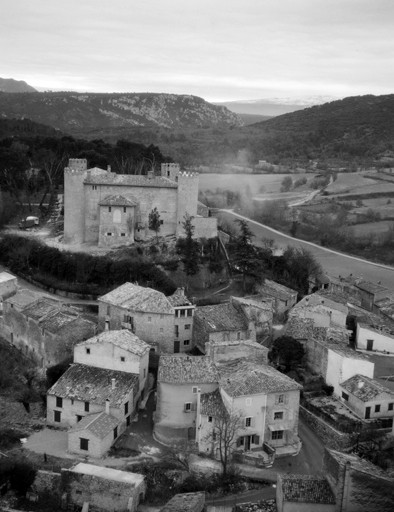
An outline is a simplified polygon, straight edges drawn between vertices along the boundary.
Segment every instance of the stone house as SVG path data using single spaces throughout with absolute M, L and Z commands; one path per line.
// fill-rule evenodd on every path
M 131 283 L 126 283 L 98 299 L 99 303 L 99 330 L 126 329 L 134 333 L 150 345 L 150 348 L 160 353 L 174 353 L 190 351 L 193 347 L 193 326 L 195 307 L 185 296 L 183 289 L 178 289 L 172 296 L 168 297 L 156 290 L 135 285 Z
M 242 297 L 230 297 L 230 302 L 242 309 L 247 319 L 251 322 L 253 322 L 256 334 L 256 339 L 262 343 L 266 341 L 269 342 L 272 337 L 274 310 L 274 299 L 272 298 L 262 297 L 258 295 L 241 298 Z
M 195 440 L 196 432 L 196 417 L 198 390 L 204 393 L 214 391 L 218 386 L 218 373 L 210 358 L 203 356 L 171 356 L 163 355 L 160 359 L 158 372 L 157 387 L 156 410 L 154 414 L 154 437 L 165 444 L 183 440 Z
M 278 474 L 276 490 L 276 503 L 278 512 L 337 512 L 336 497 L 326 478 L 313 475 L 283 474 Z
M 348 313 L 348 309 L 347 306 L 339 302 L 334 301 L 327 297 L 317 293 L 305 297 L 293 307 L 289 314 L 289 319 L 293 317 L 302 318 L 312 318 L 315 327 L 333 327 L 331 326 L 346 328 L 346 321 Z
M 362 419 L 367 419 L 394 418 L 394 391 L 387 388 L 371 378 L 357 374 L 340 384 L 341 394 L 341 399 L 356 415 Z
M 240 303 L 236 301 L 232 301 L 229 303 L 220 304 L 209 306 L 204 306 L 196 308 L 194 319 L 193 340 L 193 346 L 196 346 L 202 353 L 206 353 L 206 343 L 220 341 L 236 341 L 250 339 L 256 341 L 256 328 L 254 322 L 248 318 Z
M 274 314 L 276 319 L 283 319 L 287 313 L 289 311 L 294 307 L 297 302 L 298 292 L 288 287 L 271 280 L 265 279 L 263 284 L 258 285 L 256 288 L 257 293 L 262 296 L 274 299 Z
M 16 277 L 12 275 L 7 272 L 1 272 L 0 275 L 0 315 L 3 308 L 3 301 L 8 298 L 17 293 L 18 286 Z
M 66 492 L 69 503 L 82 507 L 86 503 L 95 510 L 121 512 L 126 511 L 136 512 L 139 505 L 144 499 L 146 491 L 146 484 L 144 476 L 136 473 L 83 463 L 79 463 L 71 469 L 62 469 L 62 476 L 61 480 Z
M 201 512 L 205 511 L 205 492 L 192 492 L 190 493 L 186 493 L 176 494 L 164 507 L 160 509 L 160 512 Z
M 66 305 L 59 301 L 42 295 L 25 290 L 20 290 L 13 296 L 4 301 L 2 320 L 0 324 L 0 332 L 3 337 L 42 367 L 52 366 L 60 363 L 72 356 L 75 343 L 93 336 L 97 331 L 97 325 L 80 308 Z
M 195 228 L 194 237 L 212 238 L 217 236 L 217 219 L 201 216 L 198 212 L 198 173 L 181 172 L 178 164 L 162 164 L 159 177 L 151 172 L 146 175 L 122 175 L 98 168 L 87 169 L 87 161 L 83 159 L 69 159 L 69 165 L 64 172 L 64 243 L 96 243 L 101 247 L 108 247 L 133 243 L 137 240 L 144 240 L 154 237 L 155 233 L 149 230 L 149 215 L 155 207 L 159 211 L 161 224 L 160 235 L 165 236 L 171 235 L 184 236 L 182 223 L 186 214 L 194 217 L 193 222 Z
M 370 325 L 358 322 L 356 324 L 356 337 L 355 344 L 357 350 L 361 350 L 379 352 L 394 354 L 394 335 L 389 327 L 380 325 Z
M 269 349 L 262 345 L 251 340 L 238 340 L 236 341 L 215 341 L 206 343 L 206 356 L 210 358 L 213 362 L 217 363 L 242 359 L 249 359 L 260 364 L 268 364 L 268 355 Z
M 385 471 L 368 461 L 353 454 L 347 454 L 331 449 L 325 448 L 323 463 L 323 472 L 336 498 L 336 512 L 391 512 L 393 507 L 394 499 L 394 478 Z

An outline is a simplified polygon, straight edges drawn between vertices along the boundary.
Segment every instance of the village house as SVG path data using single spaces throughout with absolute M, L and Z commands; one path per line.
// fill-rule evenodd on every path
M 129 244 L 156 236 L 155 232 L 149 230 L 149 215 L 156 207 L 160 217 L 160 236 L 184 236 L 182 223 L 186 215 L 193 216 L 194 234 L 196 238 L 213 238 L 217 236 L 217 219 L 212 217 L 204 217 L 198 214 L 198 190 L 199 178 L 198 173 L 181 172 L 178 164 L 162 164 L 159 177 L 151 172 L 146 175 L 122 175 L 98 168 L 87 169 L 87 159 L 70 159 L 68 167 L 64 170 L 64 243 L 71 244 L 87 242 L 96 244 L 100 247 L 108 247 Z
M 194 315 L 193 346 L 197 347 L 202 353 L 206 353 L 206 344 L 210 342 L 223 341 L 236 341 L 249 339 L 256 342 L 257 334 L 261 342 L 271 339 L 272 334 L 273 310 L 271 301 L 258 301 L 251 298 L 243 298 L 231 297 L 229 303 L 197 307 Z
M 254 341 L 250 340 L 224 341 L 217 340 L 219 341 L 207 342 L 205 346 L 206 350 L 206 356 L 210 358 L 212 362 L 217 363 L 242 359 L 251 360 L 260 364 L 268 364 L 268 355 L 269 349 L 262 345 Z
M 38 469 L 33 486 L 33 491 L 39 496 L 51 495 L 58 497 L 61 503 L 60 508 L 66 510 L 74 510 L 76 506 L 81 510 L 87 510 L 119 512 L 127 511 L 136 512 L 139 505 L 145 498 L 146 488 L 145 477 L 141 474 L 95 465 L 80 462 L 68 469 L 62 468 L 60 474 Z
M 205 492 L 192 492 L 190 493 L 183 493 L 177 494 L 172 498 L 168 501 L 166 505 L 160 509 L 160 512 L 201 512 L 205 511 Z
M 0 315 L 3 309 L 3 301 L 8 298 L 17 293 L 18 286 L 16 277 L 12 275 L 7 272 L 1 272 L 0 275 Z
M 33 292 L 21 289 L 14 295 L 5 300 L 3 304 L 3 313 L 0 323 L 0 332 L 1 336 L 19 349 L 28 357 L 33 360 L 41 367 L 46 367 L 58 364 L 72 357 L 74 345 L 78 342 L 94 335 L 97 331 L 97 325 L 92 319 L 92 315 L 85 314 L 81 308 L 67 305 L 52 298 Z
M 358 350 L 381 352 L 385 353 L 394 354 L 394 334 L 389 327 L 380 325 L 370 325 L 359 322 L 356 323 L 356 338 L 355 343 L 357 351 Z
M 274 298 L 274 311 L 275 319 L 280 320 L 284 318 L 288 311 L 289 311 L 294 307 L 297 302 L 298 292 L 284 285 L 280 284 L 268 279 L 265 279 L 263 284 L 256 285 L 256 292 L 263 297 Z
M 373 312 L 380 316 L 391 329 L 394 329 L 394 292 L 390 291 L 385 298 L 379 299 L 374 302 L 373 308 Z
M 47 392 L 47 424 L 57 427 L 71 428 L 68 433 L 68 447 L 70 451 L 95 457 L 101 457 L 110 447 L 130 423 L 140 402 L 144 399 L 148 384 L 148 368 L 149 346 L 128 330 L 104 332 L 77 345 L 74 350 L 74 363 Z
M 337 302 L 325 296 L 320 295 L 317 293 L 304 297 L 301 301 L 297 303 L 289 313 L 289 320 L 291 317 L 304 318 L 312 318 L 315 327 L 334 327 L 332 326 L 346 328 L 346 322 L 348 311 L 347 306 L 339 302 Z
M 165 444 L 185 440 L 195 440 L 196 434 L 196 417 L 198 389 L 202 392 L 212 392 L 218 387 L 218 373 L 210 358 L 203 356 L 174 356 L 162 355 L 160 359 L 157 382 L 156 410 L 154 414 L 154 437 Z
M 337 512 L 336 498 L 326 478 L 313 475 L 283 474 L 278 474 L 276 490 L 276 503 L 278 512 Z
M 340 383 L 341 395 L 342 402 L 354 412 L 359 418 L 368 420 L 394 417 L 394 392 L 377 381 L 363 375 L 356 374 L 352 377 Z
M 128 329 L 149 344 L 151 349 L 160 353 L 177 353 L 189 351 L 193 348 L 193 324 L 195 307 L 186 297 L 183 289 L 178 289 L 172 296 L 167 297 L 162 293 L 154 289 L 143 287 L 130 283 L 126 283 L 98 299 L 99 303 L 99 327 L 100 331 L 107 330 Z

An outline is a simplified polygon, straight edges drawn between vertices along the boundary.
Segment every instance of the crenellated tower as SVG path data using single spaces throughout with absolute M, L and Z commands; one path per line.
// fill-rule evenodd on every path
M 84 241 L 85 219 L 85 211 L 84 188 L 83 182 L 87 175 L 87 159 L 69 159 L 69 164 L 64 171 L 64 243 L 81 243 Z
M 199 180 L 199 174 L 194 172 L 179 172 L 177 179 L 178 186 L 177 203 L 177 228 L 176 232 L 177 236 L 184 236 L 184 232 L 182 224 L 185 216 L 187 214 L 196 218 L 197 212 Z

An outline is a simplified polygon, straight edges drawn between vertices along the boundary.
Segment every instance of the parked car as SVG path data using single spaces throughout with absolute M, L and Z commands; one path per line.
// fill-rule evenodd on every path
M 27 229 L 39 225 L 39 218 L 35 216 L 29 216 L 25 218 L 27 219 L 22 220 L 19 224 L 19 229 Z

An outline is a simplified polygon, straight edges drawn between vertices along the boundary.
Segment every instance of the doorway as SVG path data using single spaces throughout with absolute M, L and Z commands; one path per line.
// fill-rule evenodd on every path
M 371 407 L 366 407 L 365 412 L 365 419 L 370 419 L 370 417 Z
M 373 349 L 373 344 L 374 340 L 369 340 L 371 339 L 367 340 L 367 351 L 372 351 Z
M 180 351 L 180 341 L 176 340 L 175 342 L 174 340 L 174 353 L 179 353 Z

